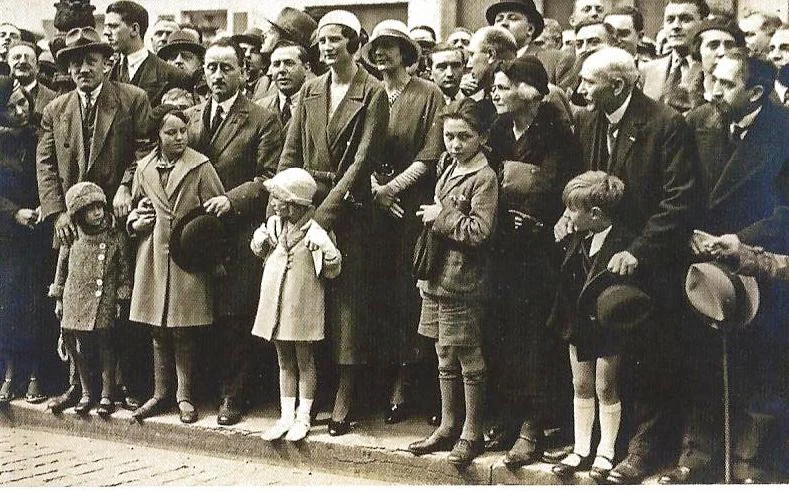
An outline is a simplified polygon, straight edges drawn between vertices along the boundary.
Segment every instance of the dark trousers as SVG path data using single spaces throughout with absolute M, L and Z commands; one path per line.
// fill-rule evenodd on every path
M 64 330 L 63 339 L 67 352 L 75 367 L 76 375 L 81 383 L 83 395 L 89 395 L 93 397 L 96 395 L 94 381 L 95 377 L 96 357 L 97 351 L 101 371 L 101 397 L 111 397 L 114 382 L 115 362 L 112 347 L 110 330 L 83 331 L 71 330 Z
M 257 364 L 254 355 L 260 344 L 259 340 L 250 334 L 254 321 L 254 317 L 249 315 L 220 316 L 215 323 L 217 338 L 217 345 L 220 349 L 222 356 L 220 361 L 221 387 L 221 397 L 243 398 L 247 395 L 249 381 Z
M 196 349 L 196 327 L 167 328 L 159 327 L 153 327 L 152 331 L 153 345 L 154 375 L 154 398 L 161 400 L 172 395 L 172 382 L 173 369 L 176 374 L 177 383 L 175 395 L 177 402 L 192 401 L 192 381 L 194 356 Z

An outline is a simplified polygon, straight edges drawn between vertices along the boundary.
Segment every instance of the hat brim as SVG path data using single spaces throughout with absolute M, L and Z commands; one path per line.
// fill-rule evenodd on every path
M 113 56 L 114 51 L 108 43 L 90 43 L 69 47 L 62 48 L 57 54 L 57 65 L 64 68 L 72 58 L 87 52 L 98 52 L 107 57 Z
M 245 34 L 238 34 L 231 36 L 231 40 L 237 43 L 243 43 L 252 45 L 258 47 L 258 49 L 262 46 L 264 38 Z
M 294 42 L 307 49 L 311 46 L 310 39 L 305 37 L 302 33 L 293 31 L 285 28 L 276 22 L 269 19 L 266 20 L 289 40 Z
M 507 11 L 523 12 L 534 27 L 534 32 L 532 35 L 532 39 L 536 38 L 541 34 L 544 29 L 544 21 L 543 17 L 536 9 L 532 9 L 520 2 L 510 1 L 504 1 L 493 4 L 486 10 L 486 19 L 489 25 L 495 24 L 495 18 L 500 12 Z
M 178 51 L 187 50 L 202 58 L 205 54 L 206 48 L 199 44 L 186 41 L 179 41 L 164 46 L 158 50 L 157 55 L 159 58 L 166 59 Z
M 222 262 L 227 253 L 229 245 L 228 238 L 231 232 L 227 224 L 222 220 L 206 212 L 202 206 L 198 206 L 177 219 L 171 233 L 169 247 L 172 259 L 182 270 L 193 273 L 204 271 L 209 271 L 218 264 Z M 214 244 L 210 245 L 202 244 L 196 246 L 184 244 L 183 233 L 185 228 L 197 219 L 205 216 L 210 216 L 216 219 L 217 228 L 222 231 L 216 234 Z M 203 252 L 203 255 L 194 255 L 195 250 Z
M 403 58 L 406 67 L 412 65 L 418 61 L 422 53 L 421 48 L 416 42 L 406 35 L 399 35 L 391 33 L 384 33 L 371 38 L 366 44 L 362 46 L 360 54 L 366 63 L 374 67 L 377 66 L 370 57 L 370 53 L 375 47 L 375 42 L 383 38 L 395 39 L 400 45 Z M 406 62 L 408 55 L 413 60 L 409 63 Z

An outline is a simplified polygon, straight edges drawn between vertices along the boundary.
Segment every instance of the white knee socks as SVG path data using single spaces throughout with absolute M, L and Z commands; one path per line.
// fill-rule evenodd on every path
M 310 421 L 311 408 L 314 400 L 310 399 L 301 399 L 300 397 L 298 409 L 296 415 L 296 420 L 303 421 L 309 423 Z
M 574 453 L 584 457 L 589 456 L 591 444 L 592 429 L 595 417 L 595 411 L 596 403 L 595 398 L 574 398 L 573 402 L 574 414 Z
M 601 435 L 596 454 L 607 458 L 612 461 L 614 458 L 615 446 L 621 419 L 621 401 L 610 405 L 605 405 L 601 402 L 599 408 L 600 431 Z

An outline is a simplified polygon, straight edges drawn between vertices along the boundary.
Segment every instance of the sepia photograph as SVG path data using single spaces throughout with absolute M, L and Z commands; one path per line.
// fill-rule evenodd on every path
M 636 486 L 789 484 L 789 0 L 0 0 L 0 487 L 326 486 Z

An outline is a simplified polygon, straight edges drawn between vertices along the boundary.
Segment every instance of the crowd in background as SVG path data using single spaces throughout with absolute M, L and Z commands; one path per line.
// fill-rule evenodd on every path
M 506 451 L 503 462 L 512 470 L 542 460 L 562 479 L 584 470 L 600 483 L 635 484 L 669 462 L 660 484 L 720 482 L 723 454 L 721 352 L 728 349 L 732 375 L 732 474 L 741 484 L 780 480 L 787 474 L 787 283 L 789 165 L 789 28 L 774 13 L 753 11 L 738 18 L 711 10 L 703 0 L 665 0 L 663 28 L 650 39 L 640 11 L 603 0 L 576 0 L 567 30 L 539 13 L 532 0 L 491 2 L 484 15 L 489 25 L 474 31 L 459 26 L 439 40 L 434 27 L 384 19 L 368 33 L 353 12 L 334 10 L 317 19 L 288 6 L 262 26 L 205 42 L 197 27 L 149 17 L 144 7 L 130 0 L 109 4 L 99 33 L 89 0 L 60 0 L 56 5 L 55 38 L 42 40 L 0 18 L 0 358 L 4 374 L 0 395 L 3 406 L 21 393 L 28 402 L 108 418 L 121 406 L 140 421 L 176 406 L 185 425 L 199 420 L 196 401 L 219 399 L 217 424 L 234 426 L 254 406 L 279 400 L 280 417 L 263 438 L 300 441 L 310 433 L 318 404 L 329 403 L 331 437 L 352 432 L 365 411 L 393 426 L 418 414 L 436 429 L 408 449 L 418 455 L 442 451 L 461 470 L 486 451 Z

